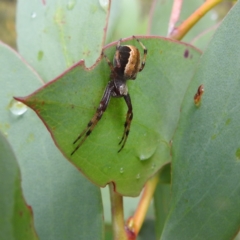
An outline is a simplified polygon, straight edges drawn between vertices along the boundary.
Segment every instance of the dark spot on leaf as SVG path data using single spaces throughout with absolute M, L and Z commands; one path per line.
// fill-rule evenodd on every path
M 194 96 L 194 102 L 197 107 L 200 105 L 201 99 L 204 92 L 204 88 L 203 84 L 199 86 L 195 95 Z
M 27 205 L 27 207 L 32 215 L 33 211 L 32 213 L 32 207 L 29 205 Z
M 72 104 L 70 105 L 71 109 L 74 109 L 76 107 Z
M 22 218 L 23 215 L 23 212 L 21 211 L 20 210 L 19 214 Z
M 46 102 L 42 101 L 41 104 L 44 105 L 45 103 Z
M 187 48 L 184 53 L 184 57 L 187 58 L 188 58 L 189 54 L 189 50 Z

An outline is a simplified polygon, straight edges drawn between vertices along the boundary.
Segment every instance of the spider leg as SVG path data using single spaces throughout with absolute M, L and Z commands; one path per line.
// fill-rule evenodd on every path
M 119 144 L 123 144 L 122 145 L 118 152 L 120 152 L 123 148 L 124 147 L 128 137 L 130 129 L 132 118 L 133 120 L 133 115 L 132 108 L 131 99 L 129 94 L 125 95 L 124 94 L 124 98 L 126 103 L 128 107 L 128 113 L 127 111 L 126 121 L 124 125 L 124 130 L 122 138 L 120 142 L 119 143 Z
M 100 102 L 99 106 L 96 111 L 96 112 L 93 117 L 89 122 L 86 127 L 75 140 L 73 143 L 74 144 L 78 142 L 81 138 L 81 140 L 74 150 L 72 151 L 71 155 L 72 155 L 76 152 L 86 139 L 91 133 L 98 122 L 101 118 L 107 107 L 110 99 L 113 88 L 114 87 L 112 82 L 109 82 L 106 88 L 102 98 Z
M 147 49 L 139 39 L 134 36 L 132 37 L 135 38 L 141 46 L 142 47 L 144 51 L 144 55 L 142 60 L 141 65 L 138 71 L 140 71 L 138 72 L 142 71 L 145 65 L 147 53 Z
M 117 65 L 118 68 L 122 67 L 121 66 L 120 62 L 120 58 L 119 47 L 120 49 L 122 39 L 119 39 L 119 40 L 116 47 L 115 58 Z
M 108 58 L 104 53 L 102 50 L 102 54 L 107 62 L 112 72 L 114 71 L 114 68 L 112 64 Z

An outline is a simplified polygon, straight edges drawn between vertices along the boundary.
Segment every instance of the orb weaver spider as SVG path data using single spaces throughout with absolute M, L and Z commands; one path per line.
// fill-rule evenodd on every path
M 109 101 L 111 97 L 123 97 L 127 105 L 128 109 L 124 126 L 124 131 L 121 139 L 119 143 L 121 146 L 118 152 L 122 150 L 127 140 L 129 134 L 131 122 L 133 118 L 132 104 L 131 100 L 126 83 L 127 80 L 135 80 L 137 76 L 138 72 L 142 71 L 145 65 L 146 58 L 147 54 L 147 49 L 140 40 L 133 36 L 134 39 L 136 39 L 143 49 L 144 53 L 142 60 L 139 51 L 135 46 L 129 45 L 121 45 L 121 39 L 117 42 L 116 51 L 113 60 L 113 65 L 104 53 L 103 51 L 102 54 L 106 60 L 111 70 L 110 76 L 110 80 L 107 85 L 99 105 L 94 116 L 89 122 L 86 127 L 75 140 L 72 144 L 76 144 L 81 138 L 81 140 L 72 152 L 71 155 L 72 155 L 76 152 L 86 139 L 89 136 L 107 108 Z

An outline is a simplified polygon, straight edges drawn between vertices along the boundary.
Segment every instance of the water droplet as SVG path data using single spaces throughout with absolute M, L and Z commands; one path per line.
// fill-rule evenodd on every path
M 76 2 L 76 0 L 69 0 L 67 4 L 67 8 L 68 10 L 72 10 L 75 6 Z
M 120 168 L 120 172 L 121 174 L 125 171 L 124 170 L 123 168 Z
M 137 174 L 136 178 L 137 180 L 140 179 L 140 174 L 141 173 Z
M 139 142 L 136 148 L 137 157 L 138 157 L 140 161 L 144 161 L 149 159 L 153 156 L 157 149 L 159 145 L 159 137 L 157 133 L 149 131 L 150 132 L 144 133 L 142 135 L 140 139 L 139 137 Z
M 109 0 L 99 0 L 100 5 L 104 10 L 104 11 L 108 12 L 107 11 L 109 7 Z
M 152 162 L 151 169 L 153 169 L 157 166 L 155 165 L 157 164 L 153 163 Z
M 218 13 L 216 11 L 212 11 L 211 18 L 213 21 L 217 20 L 218 18 Z
M 12 99 L 9 105 L 9 108 L 12 113 L 13 114 L 19 116 L 25 113 L 27 110 L 28 109 L 26 105 L 21 102 L 17 101 L 14 99 Z
M 31 18 L 35 19 L 33 18 L 36 18 L 37 15 L 36 12 L 32 12 L 31 17 Z
M 156 146 L 149 146 L 146 148 L 141 150 L 141 154 L 140 152 L 139 158 L 141 161 L 145 161 L 149 159 L 150 159 L 150 157 L 154 154 L 156 150 Z

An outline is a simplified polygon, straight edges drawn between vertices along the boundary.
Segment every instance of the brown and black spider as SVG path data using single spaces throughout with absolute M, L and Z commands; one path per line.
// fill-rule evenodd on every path
M 76 139 L 73 143 L 74 144 L 81 140 L 71 154 L 72 156 L 83 143 L 86 139 L 89 136 L 107 108 L 109 101 L 111 97 L 123 97 L 128 107 L 128 110 L 124 126 L 124 130 L 123 135 L 119 144 L 122 144 L 118 152 L 122 150 L 127 140 L 129 134 L 131 122 L 133 118 L 133 116 L 131 100 L 126 83 L 128 79 L 135 80 L 138 72 L 142 71 L 145 65 L 146 58 L 147 54 L 147 49 L 140 40 L 133 36 L 140 44 L 144 51 L 144 55 L 141 61 L 139 50 L 135 46 L 129 45 L 121 45 L 121 38 L 118 42 L 116 49 L 115 55 L 112 64 L 103 51 L 102 54 L 105 58 L 111 70 L 110 79 L 105 89 L 105 91 L 98 107 L 95 114 L 86 127 Z

